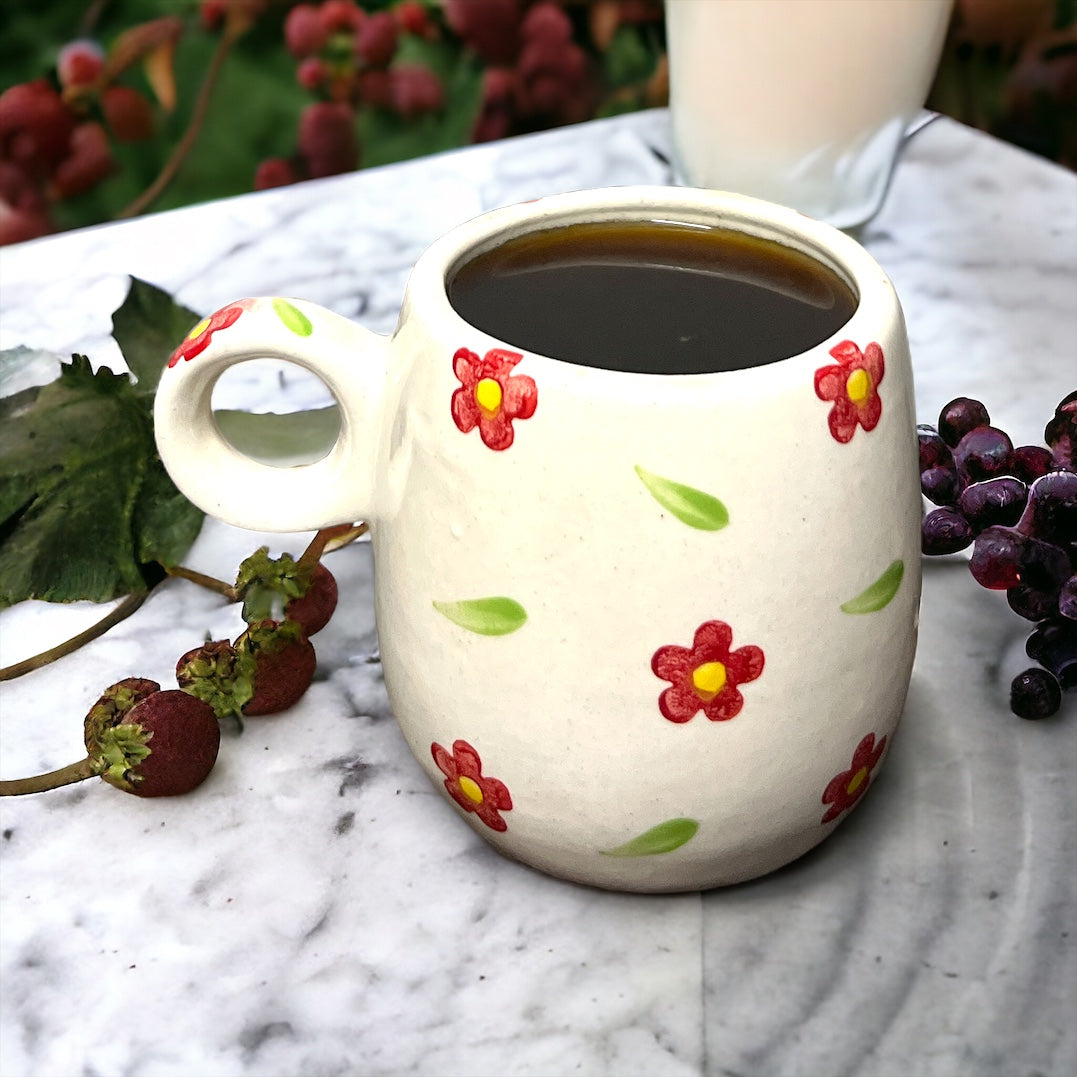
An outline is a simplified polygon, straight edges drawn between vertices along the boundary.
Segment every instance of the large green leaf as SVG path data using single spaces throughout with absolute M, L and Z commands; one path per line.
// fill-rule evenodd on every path
M 176 303 L 168 293 L 149 283 L 133 277 L 128 292 L 122 304 L 112 315 L 113 335 L 136 381 L 136 391 L 145 394 L 154 394 L 163 367 L 172 352 L 202 316 Z
M 74 355 L 53 383 L 0 400 L 0 609 L 29 597 L 61 602 L 82 599 L 105 601 L 124 594 L 144 592 L 160 570 L 153 562 L 175 562 L 186 552 L 202 524 L 202 513 L 177 493 L 157 456 L 148 404 L 127 377 L 103 368 L 94 373 L 87 358 Z

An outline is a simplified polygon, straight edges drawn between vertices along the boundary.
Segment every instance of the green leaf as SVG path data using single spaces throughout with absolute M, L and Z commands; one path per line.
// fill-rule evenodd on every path
M 88 600 L 101 602 L 129 593 L 145 593 L 157 571 L 154 560 L 175 561 L 187 550 L 204 516 L 173 487 L 156 453 L 151 416 L 152 398 L 137 392 L 129 377 L 101 367 L 95 374 L 86 356 L 73 356 L 53 383 L 0 399 L 0 609 L 28 598 L 56 601 Z
M 904 574 L 904 562 L 900 559 L 892 562 L 877 580 L 857 596 L 841 605 L 841 610 L 849 614 L 865 614 L 881 610 L 893 599 L 899 588 Z
M 479 599 L 445 602 L 433 601 L 434 607 L 449 620 L 463 628 L 478 634 L 493 636 L 506 635 L 519 629 L 526 622 L 527 614 L 523 607 L 513 599 L 501 595 Z
M 729 524 L 729 514 L 723 503 L 717 498 L 705 492 L 654 474 L 637 465 L 635 471 L 652 496 L 664 507 L 685 524 L 701 530 L 718 531 Z
M 123 304 L 112 314 L 113 335 L 131 372 L 137 380 L 136 391 L 141 394 L 155 393 L 160 375 L 168 358 L 201 316 L 176 303 L 168 293 L 133 276 Z
M 259 414 L 227 409 L 214 412 L 215 418 L 223 436 L 239 451 L 261 462 L 283 467 L 309 463 L 324 457 L 336 442 L 340 428 L 340 414 L 336 404 L 324 408 L 288 413 L 267 413 Z
M 602 855 L 617 857 L 633 857 L 655 855 L 670 852 L 685 844 L 694 837 L 700 825 L 696 820 L 688 818 L 674 818 L 661 823 L 622 845 L 610 850 L 604 850 Z
M 302 337 L 310 336 L 313 331 L 313 327 L 308 317 L 291 303 L 283 299 L 277 298 L 272 300 L 272 306 L 278 317 L 285 327 L 295 334 Z

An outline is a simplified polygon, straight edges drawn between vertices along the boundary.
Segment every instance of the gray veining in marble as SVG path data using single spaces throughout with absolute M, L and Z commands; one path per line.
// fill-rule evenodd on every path
M 1054 1077 L 1076 1072 L 1075 719 L 1023 724 L 1007 713 L 1005 686 L 1021 662 L 1022 625 L 999 596 L 975 587 L 960 557 L 926 566 L 920 647 L 903 725 L 873 791 L 830 841 L 779 874 L 727 890 L 663 897 L 625 896 L 570 886 L 501 859 L 464 825 L 413 762 L 390 714 L 378 667 L 369 546 L 363 542 L 331 556 L 346 600 L 318 638 L 319 679 L 290 714 L 248 722 L 243 736 L 225 735 L 219 766 L 196 794 L 168 801 L 136 800 L 94 782 L 4 803 L 0 847 L 0 1073 L 19 1075 L 567 1075 Z M 410 263 L 441 231 L 486 208 L 559 190 L 670 179 L 668 117 L 653 111 L 33 242 L 0 251 L 0 348 L 25 345 L 122 366 L 108 332 L 130 273 L 162 286 L 202 313 L 244 294 L 274 293 L 314 299 L 383 333 L 392 330 Z M 979 396 L 1019 441 L 1038 441 L 1054 403 L 1077 385 L 1077 180 L 1069 173 L 942 119 L 912 140 L 883 210 L 861 237 L 895 281 L 909 321 L 921 422 L 956 394 Z M 173 660 L 200 638 L 236 634 L 239 613 L 188 583 L 170 580 L 126 623 L 64 661 L 4 685 L 0 694 L 0 772 L 7 778 L 53 768 L 79 756 L 82 715 L 107 683 L 136 673 L 171 684 Z M 0 614 L 0 665 L 36 652 L 100 616 L 100 609 L 25 603 Z M 209 521 L 188 562 L 222 577 L 262 541 L 296 552 L 303 536 L 257 536 Z M 227 387 L 224 405 L 320 404 L 320 387 L 293 378 L 281 395 L 275 375 L 256 368 Z

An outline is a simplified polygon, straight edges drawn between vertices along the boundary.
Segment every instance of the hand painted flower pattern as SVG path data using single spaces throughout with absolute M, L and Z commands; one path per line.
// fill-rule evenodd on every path
M 874 734 L 869 732 L 860 742 L 854 752 L 850 768 L 836 775 L 828 784 L 822 796 L 822 803 L 829 805 L 821 820 L 822 824 L 830 822 L 849 809 L 863 796 L 870 784 L 872 773 L 883 755 L 887 741 L 886 735 L 876 744 Z
M 476 814 L 485 825 L 496 831 L 503 832 L 507 830 L 507 825 L 500 813 L 512 809 L 512 801 L 508 789 L 499 779 L 483 776 L 481 760 L 476 750 L 464 740 L 457 740 L 453 744 L 451 753 L 435 741 L 431 746 L 432 756 L 440 771 L 446 775 L 444 783 L 446 790 L 456 803 L 467 812 Z
M 814 383 L 817 396 L 822 400 L 833 402 L 828 419 L 831 435 L 840 443 L 849 443 L 859 425 L 866 431 L 872 431 L 878 423 L 882 413 L 882 403 L 877 389 L 885 374 L 885 363 L 882 349 L 876 342 L 869 343 L 863 351 L 852 341 L 846 340 L 836 345 L 829 353 L 838 362 L 816 370 Z
M 697 627 L 691 647 L 672 645 L 660 647 L 653 655 L 651 665 L 655 675 L 672 683 L 659 697 L 659 709 L 665 718 L 674 723 L 687 723 L 700 709 L 710 721 L 727 721 L 741 712 L 744 700 L 738 686 L 759 678 L 764 666 L 764 651 L 752 644 L 731 651 L 732 629 L 723 621 L 708 621 Z
M 187 361 L 193 359 L 208 347 L 214 333 L 233 325 L 249 306 L 249 301 L 242 301 L 225 307 L 198 323 L 174 352 L 168 362 L 168 368 L 174 367 L 181 359 Z
M 465 434 L 477 426 L 483 443 L 489 448 L 500 451 L 508 448 L 514 441 L 513 421 L 529 419 L 534 413 L 537 405 L 537 388 L 533 379 L 525 375 L 511 375 L 511 371 L 522 358 L 521 354 L 501 349 L 492 349 L 482 358 L 465 348 L 459 348 L 453 358 L 453 369 L 462 386 L 452 394 L 451 411 L 456 426 Z

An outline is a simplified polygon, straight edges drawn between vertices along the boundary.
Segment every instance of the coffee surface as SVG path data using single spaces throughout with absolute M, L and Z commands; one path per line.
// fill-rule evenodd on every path
M 572 224 L 522 236 L 480 254 L 459 267 L 449 281 L 448 294 L 452 306 L 467 322 L 515 347 L 585 366 L 642 373 L 695 374 L 760 366 L 796 355 L 827 339 L 847 322 L 858 305 L 855 294 L 837 274 L 808 256 L 774 242 L 719 228 L 702 228 L 662 222 Z

